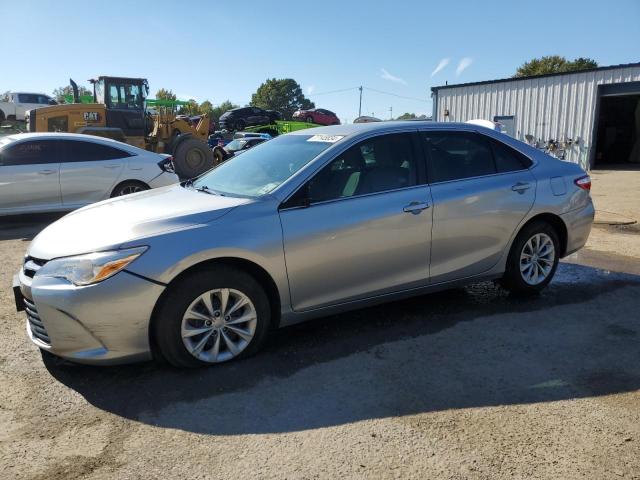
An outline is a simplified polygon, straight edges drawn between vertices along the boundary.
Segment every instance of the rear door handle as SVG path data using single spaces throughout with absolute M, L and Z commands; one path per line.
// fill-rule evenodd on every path
M 413 201 L 415 202 L 411 202 L 408 206 L 403 207 L 403 212 L 407 213 L 418 214 L 422 211 L 430 207 L 429 203 L 427 202 L 421 202 Z
M 46 170 L 41 170 L 37 172 L 40 174 L 45 175 L 49 175 L 57 172 L 55 171 L 57 170 L 44 169 Z
M 527 182 L 519 182 L 517 183 L 511 187 L 512 191 L 518 192 L 519 193 L 523 193 L 530 188 L 531 188 L 531 184 Z

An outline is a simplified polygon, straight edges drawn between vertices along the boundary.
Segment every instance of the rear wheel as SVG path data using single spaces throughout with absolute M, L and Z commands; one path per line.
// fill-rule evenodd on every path
M 269 301 L 265 291 L 253 277 L 243 271 L 227 267 L 217 267 L 189 275 L 172 288 L 163 302 L 153 326 L 155 341 L 163 357 L 171 364 L 178 367 L 195 367 L 224 362 L 248 356 L 256 352 L 267 338 L 271 316 Z
M 306 122 L 309 123 L 313 123 L 313 118 L 311 116 L 307 116 L 309 117 L 306 117 Z
M 554 228 L 546 222 L 534 222 L 523 229 L 516 238 L 509 253 L 504 277 L 501 282 L 504 287 L 516 293 L 536 293 L 545 288 L 550 282 L 555 274 L 559 260 L 559 238 Z
M 144 191 L 149 189 L 149 186 L 141 182 L 137 181 L 125 181 L 116 186 L 112 192 L 110 197 L 116 197 Z
M 206 143 L 195 138 L 188 138 L 178 144 L 173 155 L 173 160 L 176 172 L 181 179 L 192 178 L 201 174 L 210 169 L 214 166 L 214 162 L 213 153 Z
M 235 127 L 236 131 L 243 131 L 246 125 L 244 121 L 242 120 L 237 120 L 235 123 Z

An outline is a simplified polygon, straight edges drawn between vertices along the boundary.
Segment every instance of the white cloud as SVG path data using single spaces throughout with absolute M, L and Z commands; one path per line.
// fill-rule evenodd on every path
M 435 76 L 438 73 L 444 69 L 450 62 L 450 58 L 442 58 L 436 67 L 431 74 L 431 77 Z
M 460 60 L 460 61 L 456 69 L 456 76 L 458 76 L 466 69 L 471 65 L 473 61 L 471 57 L 465 57 Z
M 312 94 L 315 91 L 316 87 L 315 85 L 308 85 L 306 89 L 308 95 Z
M 403 79 L 399 77 L 393 75 L 383 68 L 381 68 L 381 72 L 380 76 L 381 78 L 392 82 L 399 83 L 407 86 L 407 82 Z

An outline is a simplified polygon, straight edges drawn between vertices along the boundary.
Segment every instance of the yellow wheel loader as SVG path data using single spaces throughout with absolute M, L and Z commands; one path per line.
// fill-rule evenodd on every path
M 27 130 L 31 132 L 64 132 L 81 133 L 111 138 L 157 153 L 166 153 L 172 155 L 176 173 L 182 178 L 190 178 L 198 175 L 214 166 L 214 156 L 212 151 L 207 144 L 209 129 L 209 119 L 205 114 L 194 122 L 188 117 L 175 115 L 175 106 L 184 102 L 154 101 L 154 111 L 147 111 L 145 107 L 149 88 L 147 79 L 101 76 L 90 81 L 93 85 L 93 103 L 80 103 L 77 86 L 73 80 L 70 81 L 74 94 L 74 103 L 49 106 L 34 109 L 27 112 L 26 121 Z

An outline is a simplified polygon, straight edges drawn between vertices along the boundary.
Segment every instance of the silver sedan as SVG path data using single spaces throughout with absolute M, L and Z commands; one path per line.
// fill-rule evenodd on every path
M 22 268 L 14 280 L 18 308 L 26 310 L 28 335 L 39 348 L 73 361 L 88 363 L 118 363 L 161 357 L 180 368 L 212 364 L 250 355 L 262 345 L 271 329 L 326 315 L 468 283 L 495 279 L 512 292 L 531 295 L 546 287 L 553 278 L 559 259 L 584 246 L 595 214 L 590 195 L 590 179 L 579 166 L 558 160 L 514 139 L 476 125 L 421 122 L 386 122 L 317 128 L 284 135 L 256 147 L 192 181 L 102 202 L 76 211 L 47 227 L 31 242 Z
M 90 135 L 62 133 L 28 133 L 0 137 L 0 216 L 38 212 L 69 211 L 104 199 L 176 183 L 180 180 L 173 170 L 170 155 L 157 154 L 117 141 Z

